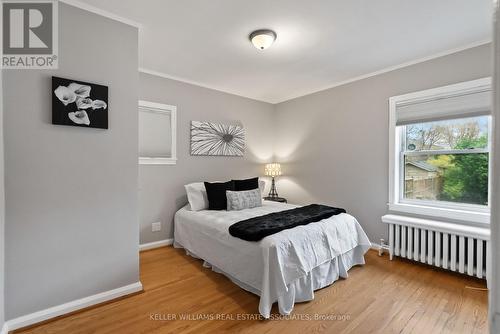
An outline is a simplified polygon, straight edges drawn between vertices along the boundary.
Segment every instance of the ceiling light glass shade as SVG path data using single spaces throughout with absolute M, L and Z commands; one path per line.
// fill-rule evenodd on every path
M 271 163 L 265 165 L 265 175 L 273 177 L 280 176 L 282 175 L 281 166 L 279 163 Z
M 276 38 L 276 34 L 274 31 L 270 30 L 259 30 L 252 32 L 249 37 L 253 45 L 258 49 L 263 50 L 271 46 L 275 40 Z

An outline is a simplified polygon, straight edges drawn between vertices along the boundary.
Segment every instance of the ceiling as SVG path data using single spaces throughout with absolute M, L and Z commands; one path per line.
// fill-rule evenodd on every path
M 227 92 L 271 103 L 276 103 L 324 89 L 354 78 L 412 61 L 491 40 L 492 0 L 251 0 L 81 0 L 79 1 L 141 24 L 139 43 L 139 67 L 162 73 L 166 76 Z M 263 51 L 257 50 L 248 40 L 249 33 L 259 28 L 271 28 L 279 35 L 274 45 Z

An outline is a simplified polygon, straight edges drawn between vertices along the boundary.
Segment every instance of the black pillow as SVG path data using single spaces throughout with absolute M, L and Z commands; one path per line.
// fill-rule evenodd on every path
M 257 189 L 259 188 L 259 179 L 260 178 L 256 177 L 255 178 L 240 180 L 232 180 L 234 183 L 235 191 L 243 191 Z
M 207 196 L 209 203 L 209 210 L 227 210 L 227 203 L 226 190 L 234 190 L 234 181 L 229 181 L 224 183 L 220 182 L 214 183 L 204 182 L 205 188 L 206 188 Z

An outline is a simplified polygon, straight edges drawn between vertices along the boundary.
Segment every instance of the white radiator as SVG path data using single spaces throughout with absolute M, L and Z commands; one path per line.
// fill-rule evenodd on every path
M 381 220 L 389 226 L 389 247 L 390 259 L 397 256 L 424 263 L 445 269 L 480 278 L 488 278 L 490 273 L 488 262 L 490 260 L 489 249 L 490 232 L 488 228 L 482 228 L 469 226 L 394 215 L 384 215 Z

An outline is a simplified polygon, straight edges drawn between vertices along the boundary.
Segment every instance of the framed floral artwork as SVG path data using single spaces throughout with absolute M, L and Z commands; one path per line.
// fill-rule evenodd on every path
M 243 156 L 245 148 L 245 132 L 243 127 L 239 125 L 218 124 L 209 122 L 191 121 L 191 155 L 212 156 Z
M 79 81 L 52 76 L 52 124 L 108 129 L 108 86 Z

